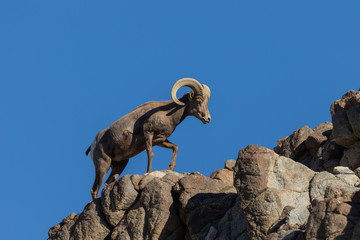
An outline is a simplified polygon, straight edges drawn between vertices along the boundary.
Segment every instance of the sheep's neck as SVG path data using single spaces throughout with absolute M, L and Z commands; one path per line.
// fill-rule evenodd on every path
M 170 117 L 171 115 L 173 127 L 175 129 L 177 125 L 179 125 L 188 115 L 186 111 L 186 107 L 184 106 L 180 106 L 182 107 L 177 106 L 177 107 L 169 112 Z

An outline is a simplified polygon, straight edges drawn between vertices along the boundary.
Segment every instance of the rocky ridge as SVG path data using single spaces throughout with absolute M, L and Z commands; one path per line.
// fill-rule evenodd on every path
M 295 131 L 289 136 L 279 140 L 273 151 L 260 146 L 252 145 L 240 150 L 237 160 L 226 160 L 224 169 L 214 171 L 209 179 L 199 173 L 179 173 L 167 170 L 143 175 L 124 175 L 120 179 L 104 188 L 100 198 L 90 202 L 80 214 L 73 213 L 49 230 L 49 239 L 192 239 L 220 240 L 225 239 L 285 239 L 290 240 L 313 239 L 360 239 L 360 93 L 351 90 L 330 106 L 332 122 L 323 123 L 312 129 L 307 126 Z

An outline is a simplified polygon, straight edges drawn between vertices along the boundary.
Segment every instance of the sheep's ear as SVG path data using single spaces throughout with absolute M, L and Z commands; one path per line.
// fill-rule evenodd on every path
M 190 101 L 193 100 L 195 94 L 194 91 L 190 91 L 189 94 L 189 99 Z

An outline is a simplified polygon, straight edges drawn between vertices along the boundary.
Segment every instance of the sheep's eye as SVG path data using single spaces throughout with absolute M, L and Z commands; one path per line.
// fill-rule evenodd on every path
M 199 97 L 198 97 L 195 99 L 197 103 L 202 103 L 203 99 Z

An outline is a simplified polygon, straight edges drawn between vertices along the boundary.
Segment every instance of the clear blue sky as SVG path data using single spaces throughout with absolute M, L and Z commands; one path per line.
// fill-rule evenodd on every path
M 331 119 L 329 111 L 330 104 L 351 89 L 357 90 L 360 85 L 360 1 L 106 1 L 29 1 L 1 0 L 0 5 L 0 25 L 1 137 L 1 171 L 0 178 L 2 185 L 0 230 L 2 239 L 45 239 L 50 228 L 72 212 L 79 213 L 91 199 L 89 191 L 94 179 L 94 167 L 91 159 L 83 154 L 98 132 L 142 103 L 153 100 L 169 100 L 171 85 L 181 77 L 194 77 L 211 88 L 212 94 L 209 105 L 213 121 L 208 125 L 203 125 L 199 120 L 190 117 L 181 124 L 169 139 L 180 147 L 176 172 L 201 172 L 208 177 L 214 170 L 223 168 L 225 160 L 237 157 L 238 150 L 252 144 L 273 148 L 278 140 L 305 125 L 312 127 Z M 143 153 L 130 160 L 123 174 L 142 174 L 146 172 L 147 154 Z M 167 168 L 172 154 L 170 150 L 154 147 L 153 171 Z

